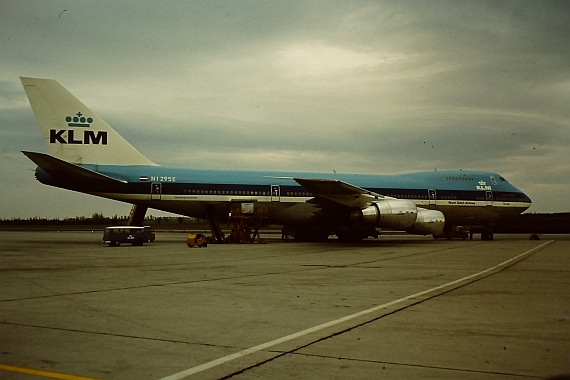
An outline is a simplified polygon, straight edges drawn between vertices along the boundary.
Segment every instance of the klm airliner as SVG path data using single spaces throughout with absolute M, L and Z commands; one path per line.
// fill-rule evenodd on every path
M 497 173 L 465 170 L 423 172 L 393 175 L 353 174 L 193 169 L 160 166 L 145 157 L 91 110 L 55 80 L 21 77 L 22 83 L 47 145 L 49 154 L 26 151 L 22 152 L 36 164 L 36 178 L 44 184 L 133 204 L 137 220 L 141 221 L 148 208 L 208 220 L 216 238 L 223 239 L 219 224 L 227 221 L 235 205 L 247 204 L 264 211 L 265 223 L 281 225 L 299 239 L 324 240 L 333 234 L 343 241 L 355 241 L 378 234 L 380 229 L 397 230 L 423 235 L 450 234 L 455 226 L 483 228 L 482 239 L 493 239 L 492 225 L 502 218 L 519 214 L 532 205 L 530 198 Z

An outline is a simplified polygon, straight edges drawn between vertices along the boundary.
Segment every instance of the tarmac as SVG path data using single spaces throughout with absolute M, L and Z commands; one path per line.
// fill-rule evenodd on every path
M 495 241 L 443 240 L 405 235 L 393 235 L 349 245 L 333 241 L 326 243 L 287 243 L 268 237 L 268 244 L 234 245 L 210 245 L 206 248 L 187 248 L 184 233 L 157 233 L 157 241 L 140 246 L 108 247 L 101 242 L 102 232 L 0 232 L 0 379 L 244 379 L 541 379 L 570 373 L 570 235 L 545 235 L 537 242 L 524 235 L 495 235 Z

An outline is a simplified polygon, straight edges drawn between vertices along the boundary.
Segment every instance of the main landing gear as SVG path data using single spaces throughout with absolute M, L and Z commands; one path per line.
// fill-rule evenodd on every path
M 493 232 L 490 228 L 486 227 L 485 227 L 481 233 L 481 240 L 486 240 L 491 241 L 489 240 L 494 240 L 494 236 Z
M 132 226 L 143 226 L 144 224 L 144 220 L 148 207 L 135 204 L 133 204 L 129 217 L 127 224 L 127 225 Z
M 452 239 L 461 239 L 465 240 L 469 236 L 469 240 L 473 240 L 473 235 L 476 233 L 481 233 L 481 240 L 489 241 L 494 240 L 494 234 L 490 226 L 485 226 L 478 228 L 472 227 L 468 229 L 463 227 L 457 226 L 446 226 L 443 232 L 439 234 L 432 234 L 435 239 L 441 238 Z

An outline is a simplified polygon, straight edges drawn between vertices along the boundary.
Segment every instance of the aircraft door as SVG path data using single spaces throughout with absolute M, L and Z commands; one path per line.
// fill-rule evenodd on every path
M 436 190 L 434 189 L 429 189 L 428 191 L 429 205 L 436 205 L 436 198 L 437 200 Z
M 493 204 L 493 192 L 491 191 L 486 191 L 486 205 L 488 206 L 492 206 Z
M 161 199 L 162 187 L 162 183 L 151 183 L 151 200 L 159 200 Z
M 278 185 L 271 185 L 271 201 L 274 202 L 279 202 L 280 200 L 280 186 Z

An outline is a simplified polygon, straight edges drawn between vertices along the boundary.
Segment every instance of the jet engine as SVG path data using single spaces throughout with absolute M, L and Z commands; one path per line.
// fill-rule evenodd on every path
M 390 199 L 372 203 L 372 204 L 366 208 L 355 212 L 352 216 L 352 220 L 357 220 L 365 225 L 391 229 L 403 229 L 408 228 L 416 222 L 417 218 L 418 210 L 416 206 L 412 201 L 395 199 Z
M 362 225 L 378 227 L 387 229 L 402 230 L 414 234 L 425 235 L 437 233 L 443 230 L 445 223 L 445 218 L 442 212 L 435 210 L 431 210 L 417 207 L 414 202 L 406 200 L 394 199 L 390 199 L 372 203 L 369 207 L 356 211 L 352 215 L 352 220 Z
M 418 213 L 416 221 L 413 225 L 405 230 L 406 232 L 414 234 L 425 235 L 438 233 L 442 231 L 444 227 L 445 223 L 445 218 L 443 213 L 437 210 L 433 210 L 418 208 Z

